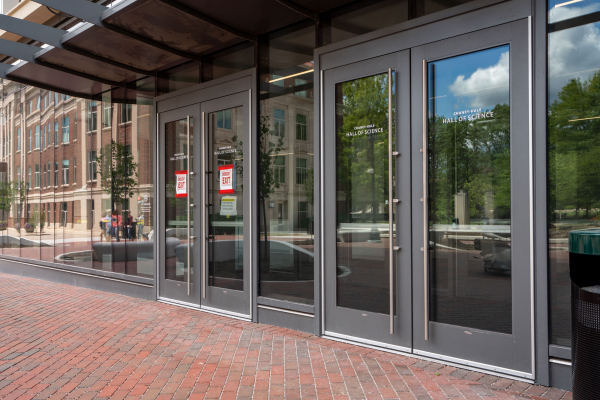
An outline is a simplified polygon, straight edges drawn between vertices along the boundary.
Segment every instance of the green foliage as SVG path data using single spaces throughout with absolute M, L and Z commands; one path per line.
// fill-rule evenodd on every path
M 138 164 L 134 162 L 134 156 L 127 150 L 125 145 L 117 143 L 111 139 L 111 143 L 100 149 L 98 157 L 96 159 L 97 162 L 103 190 L 108 194 L 112 196 L 112 202 L 116 205 L 124 205 L 128 199 L 134 196 L 133 190 L 137 185 L 138 174 L 137 170 Z
M 347 209 L 355 212 L 362 211 L 362 216 L 372 215 L 371 210 L 378 211 L 378 204 L 384 203 L 388 198 L 388 97 L 387 90 L 381 90 L 388 87 L 388 77 L 386 73 L 374 76 L 342 83 L 343 103 L 343 124 L 337 127 L 337 190 L 347 192 Z M 382 132 L 355 135 L 357 131 L 363 130 L 356 128 L 370 126 Z
M 572 79 L 560 91 L 557 99 L 549 107 L 548 124 L 549 210 L 551 219 L 555 219 L 554 210 L 583 209 L 588 214 L 591 209 L 600 207 L 600 119 L 596 118 L 600 115 L 600 72 L 595 72 L 588 80 Z
M 3 211 L 7 213 L 10 212 L 13 203 L 18 199 L 21 203 L 24 202 L 26 195 L 26 189 L 25 182 L 20 183 L 15 181 L 11 181 L 9 182 L 0 182 L 0 211 Z
M 274 191 L 276 189 L 280 186 L 278 181 L 276 181 L 274 177 L 273 164 L 276 155 L 280 152 L 283 145 L 283 138 L 271 135 L 269 128 L 269 116 L 262 116 L 259 131 L 259 142 L 261 146 L 261 150 L 259 160 L 259 169 L 260 173 L 259 180 L 259 200 L 264 203 Z M 275 138 L 276 142 L 271 141 Z
M 430 210 L 432 223 L 449 224 L 455 216 L 454 201 L 454 194 L 464 191 L 469 194 L 470 214 L 471 218 L 483 218 L 487 212 L 493 212 L 496 218 L 510 218 L 510 109 L 508 104 L 498 104 L 491 110 L 495 116 L 491 119 L 454 122 L 443 124 L 443 116 L 429 120 L 429 172 Z

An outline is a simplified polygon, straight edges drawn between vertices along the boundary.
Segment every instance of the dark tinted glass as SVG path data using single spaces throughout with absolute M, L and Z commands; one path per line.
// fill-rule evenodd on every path
M 510 109 L 509 105 L 510 59 L 508 45 L 428 63 L 429 124 L 428 157 L 428 176 L 430 299 L 431 321 L 505 333 L 512 333 L 511 244 L 510 134 Z
M 388 197 L 389 199 L 388 136 L 388 73 L 336 84 L 336 186 L 337 200 L 336 204 L 337 228 L 336 263 L 337 272 L 336 289 L 336 306 L 385 314 L 390 314 L 389 297 L 389 247 L 390 243 Z
M 312 55 L 315 43 L 315 25 L 310 21 L 271 35 L 261 43 L 260 54 L 260 124 L 258 133 L 259 161 L 259 197 L 260 245 L 259 249 L 260 277 L 260 296 L 309 304 L 314 302 L 314 160 L 313 139 L 314 110 L 313 69 Z
M 600 225 L 600 99 L 600 55 L 596 49 L 600 40 L 600 22 L 550 33 L 548 44 L 548 161 L 549 267 L 550 343 L 560 345 L 571 346 L 569 261 L 568 254 L 568 234 L 571 230 L 595 227 Z

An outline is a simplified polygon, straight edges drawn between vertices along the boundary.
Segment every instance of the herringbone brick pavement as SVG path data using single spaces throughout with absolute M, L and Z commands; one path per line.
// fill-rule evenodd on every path
M 90 399 L 94 398 L 129 399 L 231 399 L 235 398 L 274 399 L 447 399 L 571 399 L 571 394 L 564 391 L 491 376 L 403 356 L 336 342 L 293 330 L 245 322 L 155 302 L 33 279 L 0 274 L 0 399 Z

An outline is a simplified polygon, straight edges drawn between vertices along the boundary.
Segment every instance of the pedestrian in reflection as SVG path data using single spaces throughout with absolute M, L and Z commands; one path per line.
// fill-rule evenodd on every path
M 111 240 L 112 232 L 112 221 L 110 216 L 108 212 L 105 217 L 105 221 L 106 235 L 107 241 L 109 241 Z

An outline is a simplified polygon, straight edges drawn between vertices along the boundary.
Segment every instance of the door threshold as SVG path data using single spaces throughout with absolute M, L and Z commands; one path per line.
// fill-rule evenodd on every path
M 521 371 L 514 370 L 507 368 L 499 367 L 488 364 L 447 356 L 435 353 L 431 353 L 415 349 L 413 351 L 414 355 L 412 355 L 422 359 L 441 362 L 446 364 L 480 372 L 492 375 L 504 377 L 510 379 L 522 381 L 534 384 L 534 379 L 533 374 Z
M 337 333 L 328 331 L 325 331 L 322 337 L 328 339 L 347 343 L 375 349 L 380 350 L 389 350 L 405 355 L 411 355 L 412 349 L 407 347 L 393 345 L 385 343 L 352 336 Z
M 182 301 L 171 299 L 158 297 L 157 301 L 163 303 L 182 307 L 197 310 L 201 309 L 200 308 L 199 304 L 190 303 Z
M 533 374 L 494 366 L 490 365 L 442 355 L 439 354 L 426 352 L 400 346 L 396 346 L 381 342 L 325 331 L 322 338 L 331 340 L 387 352 L 393 353 L 426 361 L 434 362 L 446 365 L 491 375 L 524 382 L 534 384 Z
M 251 318 L 249 315 L 223 310 L 205 306 L 201 306 L 199 310 L 209 313 L 217 315 L 245 321 L 251 322 Z

